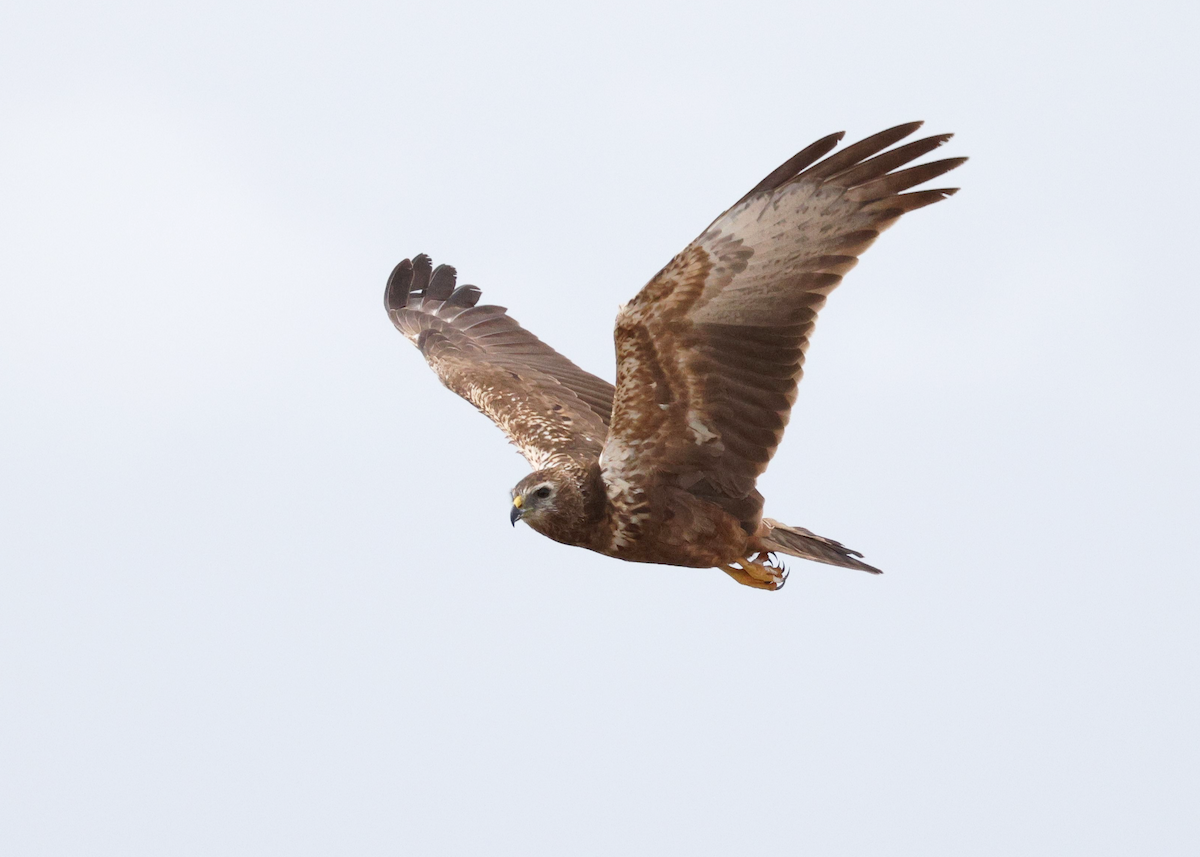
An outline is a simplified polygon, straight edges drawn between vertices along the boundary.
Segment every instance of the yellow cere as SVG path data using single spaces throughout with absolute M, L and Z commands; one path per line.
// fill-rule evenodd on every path
M 514 506 L 519 509 L 523 506 L 523 496 L 518 496 L 514 498 L 513 503 Z

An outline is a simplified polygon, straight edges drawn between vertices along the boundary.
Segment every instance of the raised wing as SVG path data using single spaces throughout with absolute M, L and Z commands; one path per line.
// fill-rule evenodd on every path
M 818 313 L 828 295 L 882 231 L 907 212 L 944 199 L 957 189 L 903 192 L 959 166 L 966 158 L 947 159 L 905 169 L 898 169 L 943 144 L 951 135 L 934 136 L 884 151 L 921 127 L 918 121 L 881 132 L 822 160 L 844 135 L 837 133 L 812 144 L 771 173 L 676 257 L 619 313 L 616 327 L 617 387 L 611 427 L 602 458 L 602 471 L 611 493 L 629 493 L 624 502 L 637 504 L 639 494 L 656 485 L 678 488 L 724 507 L 752 534 L 761 519 L 762 499 L 754 486 L 781 440 L 795 398 L 806 349 Z
M 456 270 L 444 264 L 432 269 L 429 256 L 421 255 L 396 265 L 385 290 L 385 306 L 395 326 L 416 345 L 445 386 L 469 401 L 500 427 L 536 470 L 560 460 L 594 462 L 601 451 L 612 409 L 613 385 L 584 371 L 524 329 L 499 306 L 475 306 L 482 292 L 474 285 L 455 286 Z

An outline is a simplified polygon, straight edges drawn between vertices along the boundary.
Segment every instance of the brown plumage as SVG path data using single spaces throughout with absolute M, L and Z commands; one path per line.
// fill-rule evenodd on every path
M 900 169 L 946 142 L 951 135 L 929 137 L 888 149 L 921 127 L 919 121 L 883 131 L 830 156 L 842 133 L 817 141 L 774 170 L 670 262 L 617 314 L 616 333 L 617 387 L 586 372 L 520 327 L 500 306 L 476 306 L 481 291 L 473 286 L 455 287 L 455 269 L 444 265 L 434 269 L 425 255 L 399 263 L 388 282 L 384 301 L 394 325 L 416 344 L 445 385 L 469 401 L 502 428 L 535 469 L 513 489 L 512 521 L 520 519 L 550 538 L 629 561 L 721 568 L 744 585 L 777 590 L 787 578 L 776 553 L 879 573 L 838 542 L 762 517 L 763 501 L 755 486 L 780 442 L 794 402 L 809 337 L 826 298 L 880 233 L 905 213 L 948 197 L 956 188 L 905 192 L 960 165 L 966 158 L 952 158 Z

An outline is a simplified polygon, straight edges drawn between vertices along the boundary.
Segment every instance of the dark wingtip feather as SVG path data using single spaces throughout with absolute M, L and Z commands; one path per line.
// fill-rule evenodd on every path
M 410 259 L 405 259 L 396 265 L 388 279 L 385 291 L 384 301 L 385 307 L 389 312 L 402 308 L 406 305 L 410 286 L 413 276 L 413 265 Z
M 914 141 L 884 152 L 827 178 L 827 182 L 849 188 L 859 186 L 880 178 L 894 170 L 944 145 L 953 135 L 944 134 Z
M 845 131 L 839 131 L 818 140 L 798 152 L 770 173 L 741 198 L 736 205 L 759 193 L 772 191 L 782 186 L 835 148 L 838 143 L 845 135 Z
M 883 207 L 889 212 L 894 212 L 896 217 L 941 201 L 957 193 L 960 188 L 939 188 L 912 192 L 897 195 L 873 204 Z
M 426 254 L 422 253 L 413 258 L 413 278 L 410 288 L 410 293 L 421 297 L 425 296 L 430 282 L 432 271 L 431 258 Z
M 453 266 L 442 264 L 433 270 L 430 282 L 426 292 L 426 298 L 433 300 L 444 300 L 449 297 L 453 290 L 456 282 L 456 270 Z
M 874 155 L 913 133 L 923 125 L 924 121 L 916 121 L 895 126 L 865 138 L 807 169 L 802 175 L 811 179 L 825 179 L 845 170 Z
M 894 136 L 896 141 L 910 135 L 921 128 L 925 124 L 925 120 L 915 120 L 905 123 L 903 123 L 873 135 L 877 137 L 890 136 Z
M 481 296 L 481 289 L 473 285 L 464 285 L 455 289 L 446 301 L 446 305 L 469 308 L 476 305 Z

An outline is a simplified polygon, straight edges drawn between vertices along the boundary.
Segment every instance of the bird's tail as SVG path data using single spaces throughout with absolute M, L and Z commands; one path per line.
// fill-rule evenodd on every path
M 803 528 L 789 526 L 769 518 L 763 518 L 756 536 L 762 550 L 779 553 L 842 567 L 857 569 L 880 575 L 881 570 L 860 561 L 861 553 L 847 548 L 838 542 L 815 534 Z

